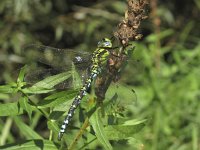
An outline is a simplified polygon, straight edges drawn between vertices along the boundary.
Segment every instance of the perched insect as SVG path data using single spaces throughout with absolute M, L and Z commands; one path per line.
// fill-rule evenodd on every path
M 89 69 L 90 74 L 86 81 L 85 82 L 83 86 L 80 90 L 76 97 L 75 96 L 74 100 L 62 125 L 60 131 L 58 135 L 58 137 L 59 141 L 62 137 L 66 129 L 74 114 L 75 110 L 79 105 L 84 95 L 86 95 L 88 88 L 90 88 L 92 81 L 99 75 L 102 70 L 102 69 L 107 63 L 108 58 L 110 54 L 109 49 L 112 49 L 112 43 L 110 39 L 106 38 L 102 39 L 104 40 L 98 42 L 97 48 L 93 53 L 91 57 L 91 65 Z
M 62 72 L 73 64 L 75 65 L 79 72 L 80 72 L 85 75 L 85 79 L 83 84 L 79 91 L 75 97 L 72 103 L 64 120 L 58 135 L 58 139 L 61 140 L 62 137 L 73 116 L 75 112 L 75 110 L 79 105 L 82 99 L 86 94 L 91 86 L 92 82 L 102 71 L 106 66 L 110 57 L 111 53 L 113 49 L 111 40 L 107 38 L 105 38 L 98 42 L 97 47 L 93 53 L 91 54 L 86 53 L 88 52 L 83 52 L 66 49 L 67 50 L 61 49 L 59 49 L 41 45 L 31 45 L 26 48 L 26 54 L 27 56 L 29 51 L 30 59 L 34 60 L 34 56 L 37 61 L 43 65 L 47 65 L 47 69 L 41 69 L 36 68 L 36 70 L 31 70 L 29 74 L 25 77 L 27 81 L 31 82 L 36 83 L 42 79 L 44 79 L 50 75 L 54 75 L 58 73 L 56 69 L 49 69 L 48 67 L 49 65 L 54 68 L 62 68 L 63 70 Z M 68 85 L 68 83 L 63 83 L 58 86 L 58 87 L 63 89 L 64 88 L 71 85 Z M 86 74 L 82 73 L 82 71 L 85 71 L 86 69 Z M 35 57 L 34 53 L 37 53 Z

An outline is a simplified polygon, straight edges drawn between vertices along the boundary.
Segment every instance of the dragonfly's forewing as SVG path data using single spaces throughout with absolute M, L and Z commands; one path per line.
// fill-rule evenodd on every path
M 23 51 L 23 54 L 21 54 L 30 60 L 27 60 L 31 62 L 33 61 L 37 61 L 50 66 L 58 68 L 59 67 L 63 68 L 71 66 L 72 61 L 75 65 L 77 64 L 83 66 L 84 66 L 84 64 L 86 69 L 88 65 L 89 67 L 90 61 L 90 54 L 87 52 L 83 51 L 79 51 L 71 49 L 63 49 L 55 48 L 47 46 L 41 45 L 32 44 L 27 46 L 26 46 Z
M 74 84 L 77 79 L 76 73 L 77 71 L 82 79 L 83 79 L 87 77 L 88 69 L 91 63 L 90 60 L 90 54 L 86 52 L 73 50 L 71 49 L 61 49 L 40 45 L 29 45 L 24 49 L 23 54 L 27 60 L 27 62 L 29 65 L 29 70 L 26 76 L 25 75 L 25 80 L 28 84 L 32 85 L 46 78 L 63 72 L 70 71 L 71 71 L 72 75 L 72 77 L 61 83 L 56 86 L 56 88 L 62 89 L 69 88 L 73 86 L 73 88 L 75 84 Z M 73 67 L 71 66 L 75 66 L 75 70 L 73 72 Z

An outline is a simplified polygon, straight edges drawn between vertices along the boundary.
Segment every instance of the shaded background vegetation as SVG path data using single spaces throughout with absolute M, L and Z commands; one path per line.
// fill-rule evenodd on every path
M 149 119 L 148 123 L 144 129 L 138 134 L 133 136 L 144 144 L 141 148 L 154 150 L 159 149 L 183 150 L 190 149 L 196 150 L 200 148 L 200 134 L 199 130 L 200 126 L 200 105 L 199 101 L 200 97 L 200 82 L 199 78 L 200 74 L 200 32 L 199 28 L 200 24 L 200 3 L 198 0 L 184 1 L 177 0 L 165 1 L 167 0 L 160 1 L 152 0 L 150 4 L 149 15 L 149 19 L 143 22 L 141 32 L 144 36 L 142 40 L 136 43 L 136 48 L 133 55 L 134 59 L 139 59 L 142 66 L 130 66 L 126 68 L 127 73 L 122 76 L 122 80 L 136 91 L 137 97 L 137 103 L 132 115 L 136 118 L 145 118 Z M 0 7 L 0 83 L 3 84 L 7 82 L 13 81 L 12 74 L 15 69 L 20 63 L 18 57 L 24 45 L 35 43 L 39 43 L 50 46 L 61 48 L 70 48 L 83 49 L 89 51 L 94 49 L 98 40 L 104 37 L 111 37 L 117 25 L 121 20 L 124 14 L 126 7 L 126 1 L 114 0 L 94 0 L 78 1 L 68 0 L 50 1 L 6 0 L 0 0 Z M 1 104 L 11 100 L 6 95 L 0 94 Z M 3 120 L 1 120 L 1 129 L 3 129 Z

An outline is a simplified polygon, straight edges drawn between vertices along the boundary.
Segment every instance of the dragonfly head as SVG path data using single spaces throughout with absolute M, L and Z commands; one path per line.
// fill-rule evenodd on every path
M 99 40 L 97 47 L 100 48 L 112 48 L 112 44 L 111 40 L 107 38 L 103 38 L 100 42 Z

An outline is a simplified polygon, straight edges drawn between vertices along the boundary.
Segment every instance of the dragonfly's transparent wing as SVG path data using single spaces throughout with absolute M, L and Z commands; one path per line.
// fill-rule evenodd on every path
M 107 93 L 108 98 L 110 98 L 114 96 L 115 95 L 117 95 L 118 102 L 121 104 L 127 105 L 131 104 L 132 106 L 132 104 L 137 102 L 137 95 L 133 88 L 133 87 L 125 85 L 126 84 L 118 84 L 114 83 L 116 84 L 111 84 L 108 90 L 109 93 Z
M 89 66 L 90 62 L 90 54 L 87 52 L 74 50 L 72 49 L 63 49 L 55 48 L 47 46 L 41 45 L 32 44 L 27 46 L 23 49 L 22 55 L 26 57 L 29 62 L 37 61 L 44 64 L 54 67 L 59 68 L 57 67 L 66 68 L 70 66 L 71 66 L 72 61 L 76 66 L 76 64 L 86 68 Z
M 83 87 L 82 86 L 83 80 L 87 77 L 87 73 L 84 77 L 83 74 L 84 74 L 82 71 L 82 75 L 81 77 L 79 73 L 72 70 L 68 71 L 64 70 L 48 69 L 39 69 L 37 70 L 33 70 L 28 72 L 25 77 L 24 80 L 27 84 L 29 86 L 35 85 L 37 83 L 41 81 L 50 77 L 52 77 L 60 74 L 65 73 L 68 75 L 70 75 L 70 77 L 66 77 L 66 79 L 64 81 L 60 82 L 54 87 L 57 89 L 64 89 L 71 88 L 75 89 Z
M 137 103 L 137 94 L 133 88 L 134 87 L 119 85 L 121 86 L 116 86 L 116 92 L 118 96 L 118 105 L 120 106 L 127 107 L 129 105 L 133 105 Z
M 29 45 L 24 49 L 23 54 L 27 60 L 25 61 L 29 64 L 28 67 L 29 71 L 25 77 L 25 81 L 30 85 L 33 85 L 38 82 L 48 77 L 53 76 L 59 74 L 63 72 L 70 71 L 71 75 L 71 77 L 61 83 L 60 83 L 54 88 L 62 89 L 69 88 L 73 86 L 74 88 L 78 88 L 81 86 L 80 82 L 81 78 L 82 80 L 88 77 L 88 69 L 91 63 L 90 60 L 90 54 L 86 52 L 81 51 L 77 51 L 70 49 L 59 49 L 51 47 L 40 45 Z M 77 74 L 78 72 L 79 76 Z
M 137 103 L 137 94 L 134 90 L 133 87 L 129 86 L 125 86 L 124 84 L 111 84 L 107 91 L 106 96 L 107 97 L 109 101 L 108 107 L 107 109 L 108 113 L 114 113 L 119 114 L 123 113 L 132 109 L 132 107 L 136 105 Z M 111 107 L 114 109 L 109 109 Z
M 135 86 L 139 84 L 141 80 L 142 77 L 143 79 L 144 68 L 145 70 L 142 60 L 134 59 L 129 59 L 127 62 L 127 64 L 123 71 L 121 73 L 121 78 L 125 84 L 126 83 L 127 85 L 131 85 Z

